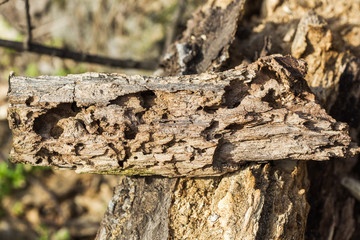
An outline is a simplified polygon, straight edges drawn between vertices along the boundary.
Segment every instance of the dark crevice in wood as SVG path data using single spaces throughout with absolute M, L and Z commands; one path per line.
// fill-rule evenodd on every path
M 120 168 L 122 168 L 124 165 L 125 160 L 120 160 L 119 155 L 120 155 L 120 151 L 117 149 L 113 143 L 108 143 L 108 146 L 115 152 L 117 160 L 118 163 Z
M 33 113 L 31 110 L 28 114 L 27 112 L 26 118 L 27 116 L 27 119 L 31 119 L 33 115 Z
M 223 139 L 219 139 L 218 145 L 217 146 L 214 152 L 212 164 L 213 168 L 220 171 L 224 171 L 224 169 L 235 168 L 239 167 L 239 163 L 234 163 L 233 160 L 233 156 L 231 153 L 231 148 L 232 150 L 235 146 L 231 143 Z
M 273 89 L 269 89 L 265 96 L 262 98 L 260 99 L 263 101 L 268 103 L 271 108 L 277 109 L 281 108 L 281 104 L 282 105 L 280 101 L 281 101 L 279 96 L 276 96 L 275 90 Z
M 244 128 L 244 125 L 242 124 L 233 123 L 224 128 L 227 130 L 240 130 Z
M 43 160 L 44 159 L 40 157 L 40 158 L 37 159 L 35 163 L 39 165 L 42 164 Z
M 57 126 L 57 123 L 62 119 L 76 116 L 77 113 L 80 112 L 80 108 L 76 108 L 73 112 L 72 104 L 66 103 L 61 103 L 56 107 L 52 109 L 51 109 L 44 114 L 41 115 L 34 120 L 34 132 L 40 135 L 43 139 L 47 139 L 51 137 L 57 139 L 61 134 L 63 130 L 60 126 Z
M 124 131 L 125 139 L 130 140 L 135 139 L 136 136 L 138 131 L 136 130 L 138 129 L 132 126 L 127 126 L 127 129 Z
M 176 141 L 174 137 L 172 140 L 165 144 L 164 145 L 165 149 L 164 147 L 164 151 L 165 153 L 167 149 L 170 148 L 176 144 Z
M 96 127 L 97 131 L 98 134 L 100 135 L 104 133 L 105 131 L 101 125 L 101 121 L 97 119 L 98 120 L 94 120 L 90 125 L 92 127 Z
M 203 107 L 204 108 L 200 107 L 197 109 L 201 109 L 207 113 L 212 114 L 214 114 L 220 107 L 219 105 L 216 105 L 212 106 L 205 106 Z
M 37 160 L 36 159 L 37 164 L 41 165 L 45 165 L 50 164 L 53 162 L 51 159 L 52 154 L 54 154 L 54 156 L 59 155 L 55 152 L 50 153 L 50 151 L 44 147 L 42 147 L 36 154 L 35 156 Z
M 84 144 L 82 143 L 77 143 L 74 147 L 74 149 L 76 156 L 80 156 L 81 155 L 80 152 L 84 147 Z
M 272 219 L 271 219 L 273 211 L 276 206 L 274 206 L 274 197 L 276 197 L 272 195 L 276 192 L 276 185 L 275 187 L 276 181 L 274 182 L 270 179 L 265 179 L 261 177 L 256 177 L 256 181 L 257 188 L 262 190 L 262 194 L 264 197 L 264 205 L 263 209 L 265 209 L 261 212 L 261 216 L 259 220 L 258 219 L 259 228 L 256 234 L 255 240 L 261 240 L 267 237 L 272 230 L 271 227 L 272 223 Z M 272 167 L 270 163 L 270 168 L 266 174 L 270 177 L 274 176 L 274 170 L 273 165 Z M 257 176 L 261 176 L 263 174 L 259 171 Z
M 322 129 L 316 126 L 314 122 L 310 120 L 308 120 L 304 122 L 303 125 L 310 130 L 315 131 L 321 131 Z
M 229 86 L 225 87 L 225 93 L 223 96 L 223 104 L 228 108 L 235 108 L 240 105 L 241 102 L 243 98 L 249 94 L 248 92 L 248 88 L 250 88 L 242 81 L 238 80 L 235 80 L 231 81 Z
M 25 102 L 27 106 L 30 106 L 33 101 L 34 101 L 34 97 L 29 97 Z
M 219 122 L 217 121 L 212 121 L 209 126 L 205 128 L 205 130 L 201 132 L 201 136 L 202 136 L 208 141 L 212 140 L 214 138 L 213 134 L 219 126 Z
M 56 125 L 55 126 L 51 128 L 50 132 L 50 136 L 54 138 L 54 139 L 58 139 L 64 131 L 65 130 L 61 127 Z
M 168 114 L 167 113 L 163 113 L 161 117 L 161 120 L 167 120 L 168 118 Z
M 141 112 L 135 113 L 135 117 L 139 125 L 140 124 L 144 124 L 145 123 L 143 119 L 143 114 L 144 116 L 145 111 Z
M 16 127 L 18 127 L 22 122 L 18 113 L 14 112 L 12 112 L 8 115 L 10 116 L 10 121 L 9 119 L 10 124 L 12 124 Z
M 139 98 L 139 93 L 133 93 L 129 94 L 123 95 L 117 97 L 117 98 L 114 99 L 109 101 L 109 105 L 110 105 L 114 104 L 119 106 L 121 107 L 126 105 L 130 98 L 134 97 Z
M 156 95 L 154 91 L 148 90 L 150 91 L 145 91 L 140 93 L 141 99 L 141 105 L 146 109 L 148 109 L 152 107 L 155 103 Z

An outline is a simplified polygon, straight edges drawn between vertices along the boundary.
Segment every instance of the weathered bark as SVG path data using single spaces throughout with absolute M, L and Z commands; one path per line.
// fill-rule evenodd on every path
M 197 239 L 201 240 L 210 239 L 218 240 L 227 239 L 303 239 L 309 207 L 306 200 L 307 183 L 304 169 L 305 161 L 277 161 L 276 164 L 260 164 L 252 163 L 242 167 L 240 171 L 220 177 L 204 178 L 184 178 L 172 179 L 152 177 L 140 178 L 122 178 L 119 185 L 115 190 L 113 198 L 104 217 L 96 239 L 152 239 Z
M 159 240 L 168 239 L 169 235 L 169 220 L 167 217 L 169 208 L 173 200 L 172 195 L 167 193 L 173 192 L 176 184 L 177 179 L 159 178 L 140 178 L 122 177 L 118 185 L 115 189 L 113 198 L 110 202 L 106 213 L 104 217 L 96 239 L 122 239 L 131 240 L 144 239 Z
M 237 23 L 243 18 L 244 14 L 245 0 L 233 0 L 227 1 L 209 0 L 206 4 L 195 13 L 193 18 L 188 21 L 187 28 L 182 35 L 180 39 L 170 46 L 162 61 L 158 72 L 165 76 L 170 75 L 179 75 L 201 73 L 207 71 L 213 71 L 219 69 L 229 57 L 229 47 L 234 39 L 237 28 Z
M 305 163 L 301 161 L 288 161 L 284 160 L 271 164 L 256 164 L 252 163 L 233 174 L 229 174 L 223 177 L 203 179 L 180 179 L 178 186 L 174 193 L 174 200 L 170 209 L 170 239 L 214 239 L 218 240 L 225 239 L 302 239 L 306 223 L 306 218 L 309 207 L 306 200 L 307 183 L 304 168 Z
M 316 102 L 302 77 L 306 70 L 305 63 L 294 58 L 277 55 L 263 58 L 253 64 L 224 72 L 178 77 L 149 77 L 96 74 L 72 75 L 65 77 L 42 77 L 36 78 L 14 77 L 10 78 L 9 107 L 9 122 L 14 135 L 12 155 L 12 161 L 37 165 L 72 168 L 79 172 L 113 173 L 133 175 L 192 176 L 213 176 L 236 170 L 246 161 L 263 161 L 287 159 L 294 160 L 328 160 L 331 156 L 343 157 L 351 153 L 351 147 L 346 125 L 335 121 Z

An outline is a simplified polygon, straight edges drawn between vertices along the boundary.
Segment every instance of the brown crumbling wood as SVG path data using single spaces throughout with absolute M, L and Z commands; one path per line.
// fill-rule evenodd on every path
M 346 124 L 340 123 L 329 117 L 316 101 L 303 79 L 306 69 L 304 62 L 288 56 L 275 55 L 263 58 L 250 65 L 219 73 L 209 73 L 178 77 L 146 77 L 91 73 L 61 77 L 40 77 L 36 78 L 14 77 L 10 78 L 9 107 L 9 122 L 14 135 L 12 154 L 13 161 L 36 165 L 75 168 L 79 172 L 113 173 L 135 175 L 188 176 L 213 176 L 236 170 L 245 161 L 262 161 L 288 159 L 295 160 L 328 160 L 331 156 L 343 157 L 350 153 L 351 147 Z

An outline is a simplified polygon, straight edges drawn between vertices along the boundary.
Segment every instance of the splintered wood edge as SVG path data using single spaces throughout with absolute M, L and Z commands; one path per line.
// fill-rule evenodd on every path
M 175 77 L 151 77 L 96 73 L 63 76 L 43 76 L 35 78 L 19 77 L 10 77 L 8 120 L 14 136 L 11 154 L 13 162 L 74 169 L 78 172 L 91 172 L 108 174 L 180 176 L 214 176 L 237 170 L 248 161 L 264 161 L 285 159 L 300 160 L 327 160 L 332 157 L 344 157 L 360 151 L 351 142 L 346 124 L 337 122 L 327 114 L 316 101 L 303 78 L 306 71 L 306 63 L 289 56 L 274 55 L 260 59 L 253 64 L 218 73 L 208 73 Z

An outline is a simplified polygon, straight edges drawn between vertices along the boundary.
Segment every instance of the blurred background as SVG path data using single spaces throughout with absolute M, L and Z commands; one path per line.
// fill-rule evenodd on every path
M 8 162 L 11 145 L 11 134 L 6 120 L 7 102 L 6 96 L 8 88 L 7 82 L 10 71 L 14 71 L 16 75 L 28 76 L 51 75 L 63 75 L 87 72 L 111 72 L 148 75 L 152 74 L 152 70 L 134 69 L 124 69 L 80 62 L 27 52 L 19 52 L 6 48 L 0 47 L 0 239 L 33 239 L 42 240 L 93 239 L 112 194 L 113 188 L 118 182 L 119 176 L 104 176 L 88 174 L 77 174 L 72 171 L 58 170 L 21 165 L 15 165 Z M 136 60 L 159 59 L 170 42 L 185 28 L 187 20 L 198 6 L 206 0 L 82 0 L 29 0 L 32 31 L 32 42 L 48 46 L 115 58 Z M 26 13 L 24 0 L 9 0 L 0 5 L 0 39 L 23 42 L 26 38 Z

